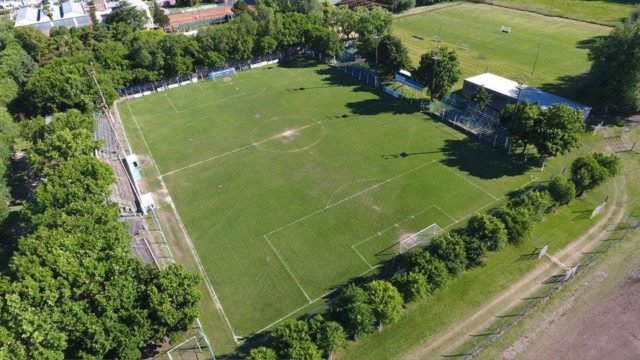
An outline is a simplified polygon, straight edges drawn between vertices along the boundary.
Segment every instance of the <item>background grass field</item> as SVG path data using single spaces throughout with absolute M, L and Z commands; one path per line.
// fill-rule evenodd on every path
M 462 134 L 419 113 L 407 106 L 362 88 L 350 78 L 323 65 L 305 68 L 272 68 L 240 73 L 229 81 L 200 83 L 126 102 L 120 105 L 120 111 L 135 152 L 153 157 L 233 327 L 237 334 L 246 335 L 259 330 L 299 308 L 309 305 L 345 281 L 367 272 L 396 252 L 394 245 L 403 234 L 414 232 L 434 223 L 446 228 L 478 210 L 488 207 L 508 192 L 532 181 L 532 175 L 507 160 L 502 152 L 469 140 Z
M 435 47 L 434 35 L 439 35 L 445 45 L 458 51 L 463 75 L 459 84 L 466 77 L 477 75 L 488 71 L 512 79 L 530 75 L 538 49 L 538 42 L 542 43 L 534 77 L 527 80 L 529 84 L 552 90 L 568 97 L 573 97 L 574 90 L 571 84 L 563 84 L 573 77 L 587 71 L 590 67 L 587 55 L 589 46 L 596 38 L 607 34 L 610 29 L 591 25 L 569 23 L 512 10 L 478 4 L 463 4 L 395 19 L 394 31 L 408 48 L 410 55 L 416 67 L 421 55 Z M 502 26 L 511 26 L 512 34 L 506 34 L 499 31 Z M 462 44 L 468 45 L 470 50 L 464 51 L 460 48 Z M 423 40 L 417 39 L 413 35 L 421 36 Z
M 639 4 L 637 0 L 591 0 L 587 1 L 581 0 L 485 0 L 485 2 L 548 15 L 566 17 L 566 18 L 592 22 L 610 25 L 615 25 L 627 16 L 635 4 Z

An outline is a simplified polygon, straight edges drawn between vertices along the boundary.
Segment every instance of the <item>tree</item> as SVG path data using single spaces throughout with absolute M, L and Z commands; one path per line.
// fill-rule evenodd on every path
M 41 31 L 34 27 L 30 26 L 22 26 L 14 29 L 14 34 L 15 38 L 21 46 L 36 62 L 40 62 L 45 57 L 48 52 L 48 38 Z
M 381 328 L 383 324 L 389 324 L 398 320 L 402 313 L 403 309 L 403 300 L 401 295 L 395 287 L 390 282 L 383 280 L 375 280 L 365 284 L 365 290 L 367 294 L 367 301 L 370 305 L 374 315 L 377 319 L 379 328 Z
M 478 105 L 479 107 L 484 108 L 491 103 L 492 99 L 492 97 L 490 93 L 486 90 L 484 86 L 482 86 L 474 96 L 473 99 Z
M 273 349 L 265 347 L 259 347 L 251 350 L 247 359 L 248 360 L 277 360 L 277 355 L 275 351 Z
M 609 35 L 597 40 L 595 45 L 589 49 L 589 59 L 592 64 L 586 78 L 586 84 L 582 87 L 588 90 L 588 94 L 594 104 L 605 111 L 611 110 L 624 113 L 633 113 L 640 110 L 640 53 L 640 23 L 636 22 L 626 22 L 617 26 Z
M 602 153 L 598 152 L 593 154 L 592 155 L 596 162 L 606 169 L 610 178 L 618 174 L 622 168 L 622 164 L 619 156 L 615 154 L 610 154 Z
M 281 354 L 285 356 L 292 348 L 299 344 L 312 341 L 311 340 L 308 327 L 304 321 L 290 319 L 283 322 L 271 333 L 275 348 Z
M 530 215 L 525 209 L 519 208 L 501 207 L 494 215 L 504 224 L 506 230 L 509 244 L 520 244 L 531 231 L 532 223 Z
M 152 15 L 154 24 L 160 28 L 164 28 L 170 25 L 170 20 L 168 16 L 158 4 L 157 2 L 154 2 L 152 9 Z
M 432 293 L 445 285 L 449 278 L 448 270 L 442 261 L 434 257 L 424 248 L 412 253 L 410 260 L 409 271 L 421 274 L 425 277 L 429 286 L 428 291 Z
M 506 127 L 509 137 L 523 145 L 523 149 L 522 152 L 525 153 L 528 145 L 534 141 L 535 125 L 536 127 L 540 114 L 540 109 L 537 105 L 526 102 L 521 102 L 517 104 L 507 104 L 500 114 L 501 123 Z
M 316 344 L 310 341 L 303 342 L 297 343 L 287 351 L 285 356 L 289 359 L 304 360 L 321 360 L 321 354 Z
M 357 15 L 365 11 L 364 8 L 358 8 L 353 11 L 346 6 L 337 6 L 335 13 L 335 24 L 340 30 L 347 38 L 349 40 L 352 33 L 357 30 Z
M 450 92 L 452 87 L 459 79 L 461 75 L 460 65 L 457 54 L 454 50 L 443 46 L 435 50 L 437 57 L 437 64 L 433 52 L 428 52 L 422 55 L 420 59 L 419 66 L 413 74 L 417 81 L 428 86 L 433 97 L 438 99 Z
M 370 63 L 375 64 L 377 63 L 377 67 L 382 75 L 391 76 L 401 69 L 406 69 L 411 65 L 407 49 L 402 43 L 400 39 L 392 35 L 388 34 L 381 37 L 367 37 L 362 39 L 359 45 L 360 50 Z
M 467 267 L 470 268 L 484 265 L 484 261 L 486 250 L 484 243 L 475 237 L 467 235 L 463 235 L 465 250 L 466 257 L 467 261 Z
M 370 37 L 371 35 L 383 36 L 391 34 L 391 26 L 393 22 L 393 15 L 388 11 L 380 7 L 375 6 L 368 10 L 362 6 L 355 9 L 355 32 L 357 32 L 360 38 Z
M 13 101 L 18 96 L 19 88 L 18 84 L 11 78 L 7 76 L 2 76 L 4 77 L 0 77 L 0 107 L 5 107 Z
M 512 209 L 520 209 L 526 211 L 531 218 L 542 219 L 544 213 L 548 212 L 552 208 L 553 204 L 549 192 L 545 190 L 539 190 L 531 189 L 522 195 L 514 198 L 506 205 Z
M 346 344 L 346 335 L 342 326 L 338 323 L 334 321 L 325 321 L 321 315 L 316 315 L 309 321 L 309 326 L 312 340 L 318 347 L 322 351 L 324 356 L 330 359 L 333 357 L 332 353 L 336 350 L 345 346 Z
M 147 16 L 145 12 L 136 8 L 125 0 L 119 1 L 119 6 L 117 7 L 110 13 L 104 17 L 104 21 L 106 25 L 110 27 L 115 24 L 122 23 L 126 24 L 136 29 L 140 29 L 144 28 L 147 21 Z
M 0 52 L 0 73 L 10 77 L 18 84 L 23 84 L 38 67 L 38 66 L 25 50 L 24 51 L 17 41 L 7 44 L 4 50 Z
M 588 190 L 596 187 L 604 182 L 608 176 L 608 170 L 603 167 L 595 160 L 593 156 L 578 157 L 571 165 L 571 180 L 575 186 L 578 195 L 582 195 Z
M 548 190 L 552 198 L 558 203 L 562 205 L 568 204 L 574 197 L 575 199 L 576 191 L 575 186 L 573 182 L 569 181 L 563 176 L 559 176 L 552 179 L 548 186 Z
M 537 122 L 533 128 L 534 132 L 533 143 L 539 155 L 544 158 L 556 156 L 567 152 L 577 146 L 581 135 L 584 131 L 584 120 L 581 112 L 563 103 L 557 103 L 542 112 Z
M 23 98 L 26 103 L 23 110 L 30 115 L 47 115 L 72 109 L 78 109 L 82 111 L 88 111 L 101 101 L 95 83 L 89 74 L 88 57 L 67 57 L 55 58 L 39 69 L 28 80 L 24 88 Z M 97 70 L 96 77 L 107 102 L 111 103 L 118 97 L 111 79 L 108 75 L 101 72 L 99 66 L 96 66 Z
M 233 4 L 232 9 L 234 15 L 238 16 L 242 14 L 249 14 L 250 10 L 247 4 L 242 0 L 239 0 Z
M 476 214 L 470 218 L 467 225 L 467 233 L 471 236 L 475 237 L 481 241 L 489 251 L 497 251 L 502 249 L 506 245 L 508 237 L 505 226 L 499 219 L 487 214 Z
M 433 239 L 429 247 L 431 254 L 442 261 L 445 265 L 449 273 L 454 277 L 463 272 L 466 267 L 466 261 L 463 237 L 456 233 L 450 232 L 446 234 Z
M 374 330 L 374 323 L 376 319 L 370 305 L 367 301 L 367 295 L 364 290 L 352 284 L 350 284 L 343 288 L 339 297 L 339 302 L 336 311 L 337 316 L 341 321 L 348 333 L 356 339 L 358 335 L 370 333 Z
M 403 296 L 405 302 L 408 303 L 425 297 L 429 290 L 429 286 L 424 275 L 416 272 L 406 272 L 394 275 L 391 280 L 392 283 Z

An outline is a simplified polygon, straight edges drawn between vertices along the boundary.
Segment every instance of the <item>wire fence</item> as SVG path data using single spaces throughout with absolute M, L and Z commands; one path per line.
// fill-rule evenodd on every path
M 586 269 L 592 266 L 599 257 L 606 253 L 612 248 L 614 243 L 623 241 L 633 232 L 640 227 L 640 220 L 631 216 L 626 219 L 626 227 L 623 234 L 619 238 L 605 240 L 607 244 L 602 250 L 592 252 L 578 264 L 577 270 L 572 276 L 568 278 L 564 275 L 560 275 L 552 278 L 550 287 L 541 295 L 528 298 L 528 302 L 520 312 L 509 316 L 513 320 L 503 322 L 493 332 L 481 335 L 487 335 L 469 351 L 463 354 L 456 354 L 463 359 L 472 359 L 491 344 L 497 340 L 500 336 L 516 325 L 537 308 L 543 302 L 547 300 L 556 292 L 569 282 L 573 278 L 580 275 Z

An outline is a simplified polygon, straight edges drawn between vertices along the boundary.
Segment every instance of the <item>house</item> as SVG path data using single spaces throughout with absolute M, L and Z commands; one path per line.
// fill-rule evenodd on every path
M 48 34 L 53 27 L 64 27 L 68 28 L 85 26 L 90 24 L 91 22 L 81 3 L 69 1 L 67 1 L 58 6 L 50 6 L 48 11 L 44 11 L 44 8 L 26 7 L 17 10 L 14 27 L 27 26 L 34 26 L 46 34 Z

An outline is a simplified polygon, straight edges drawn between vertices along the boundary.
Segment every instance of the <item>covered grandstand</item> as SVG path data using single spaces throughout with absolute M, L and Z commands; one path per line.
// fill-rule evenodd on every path
M 492 95 L 491 107 L 498 111 L 502 110 L 508 103 L 515 103 L 519 101 L 532 103 L 537 105 L 542 108 L 547 108 L 558 103 L 563 103 L 581 112 L 585 120 L 589 115 L 591 108 L 585 105 L 533 87 L 528 86 L 506 78 L 490 73 L 486 73 L 465 79 L 462 92 L 465 97 L 472 98 L 482 87 Z

